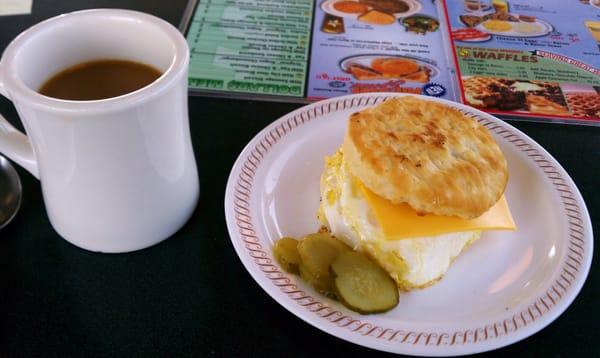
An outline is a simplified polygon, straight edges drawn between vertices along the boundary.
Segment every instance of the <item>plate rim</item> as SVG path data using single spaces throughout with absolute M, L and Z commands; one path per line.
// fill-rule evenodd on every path
M 247 180 L 259 167 L 261 158 L 251 151 L 258 148 L 266 153 L 283 136 L 303 124 L 319 117 L 336 111 L 376 104 L 390 97 L 401 97 L 410 94 L 384 93 L 357 94 L 332 98 L 306 105 L 282 116 L 265 127 L 248 142 L 236 160 L 227 181 L 224 206 L 229 237 L 236 252 L 244 267 L 263 290 L 277 302 L 302 320 L 327 333 L 349 342 L 370 348 L 393 353 L 436 356 L 443 355 L 461 355 L 488 351 L 509 345 L 526 338 L 541 330 L 562 314 L 571 304 L 582 288 L 589 273 L 593 250 L 593 232 L 590 216 L 580 191 L 563 167 L 540 145 L 521 131 L 491 115 L 459 103 L 437 98 L 420 96 L 424 99 L 447 104 L 471 115 L 490 130 L 502 136 L 534 161 L 557 191 L 570 194 L 570 196 L 559 196 L 563 203 L 561 215 L 574 210 L 579 216 L 572 216 L 578 223 L 567 220 L 569 233 L 564 258 L 556 265 L 562 275 L 553 282 L 550 278 L 547 284 L 536 296 L 534 303 L 529 300 L 518 308 L 507 311 L 507 318 L 481 326 L 455 330 L 450 333 L 404 331 L 400 329 L 386 328 L 368 323 L 368 316 L 341 312 L 307 294 L 295 285 L 271 260 L 260 244 L 252 225 L 252 217 L 244 212 L 243 205 L 237 217 L 233 204 L 236 193 L 247 196 L 249 206 L 251 190 L 238 192 L 234 189 L 251 187 L 252 182 Z M 575 274 L 564 268 L 570 259 L 574 260 L 569 251 L 579 256 L 576 267 Z M 395 337 L 404 337 L 401 341 Z

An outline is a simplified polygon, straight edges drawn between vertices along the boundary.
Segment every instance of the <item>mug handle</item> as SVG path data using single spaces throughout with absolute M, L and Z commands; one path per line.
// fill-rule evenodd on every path
M 0 153 L 4 154 L 12 160 L 27 170 L 35 177 L 39 179 L 38 165 L 30 142 L 27 136 L 18 130 L 13 126 L 0 114 Z M 1 77 L 0 78 L 0 94 L 10 100 L 11 100 Z M 0 68 L 2 65 L 0 62 Z M 2 72 L 0 69 L 0 75 Z

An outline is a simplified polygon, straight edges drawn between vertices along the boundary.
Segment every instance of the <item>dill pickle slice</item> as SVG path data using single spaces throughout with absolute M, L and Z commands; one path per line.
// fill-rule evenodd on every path
M 388 275 L 386 271 L 366 256 L 358 252 L 346 252 L 339 255 L 332 264 L 331 269 L 333 277 L 333 285 L 334 291 L 338 299 L 348 308 L 354 311 L 364 314 L 368 314 L 385 312 L 395 307 L 399 301 L 399 296 L 398 289 L 392 278 Z
M 328 233 L 314 233 L 307 236 L 299 242 L 298 247 L 301 262 L 300 267 L 300 271 L 301 277 L 315 287 L 320 292 L 331 296 L 332 292 L 332 277 L 330 271 L 330 266 L 340 253 L 351 251 L 350 247 L 332 236 Z
M 318 278 L 313 275 L 306 267 L 306 266 L 301 263 L 299 266 L 299 273 L 301 278 L 306 282 L 312 286 L 320 293 L 324 295 L 335 299 L 336 298 L 335 294 L 333 290 L 331 278 L 325 279 L 322 277 Z
M 290 273 L 297 274 L 299 273 L 300 256 L 298 250 L 298 245 L 299 241 L 289 237 L 285 237 L 276 241 L 273 248 L 273 254 L 276 260 L 281 266 L 284 270 Z

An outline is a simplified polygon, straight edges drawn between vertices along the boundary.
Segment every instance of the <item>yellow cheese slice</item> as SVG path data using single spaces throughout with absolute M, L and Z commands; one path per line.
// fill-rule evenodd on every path
M 479 217 L 472 219 L 464 219 L 456 217 L 432 215 L 420 215 L 407 204 L 395 204 L 377 195 L 360 183 L 357 183 L 382 230 L 387 240 L 393 240 L 440 235 L 445 233 L 471 231 L 490 230 L 516 230 L 516 226 L 509 209 L 508 204 L 504 196 L 486 212 Z

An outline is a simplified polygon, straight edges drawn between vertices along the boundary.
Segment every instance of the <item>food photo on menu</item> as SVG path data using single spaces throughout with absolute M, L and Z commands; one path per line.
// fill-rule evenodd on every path
M 225 96 L 307 102 L 351 94 L 384 92 L 417 94 L 458 101 L 490 113 L 513 118 L 565 122 L 594 125 L 600 122 L 600 68 L 600 7 L 595 0 L 566 2 L 557 0 L 427 0 L 301 0 L 283 7 L 271 2 L 247 2 L 229 1 L 199 2 L 187 32 L 187 38 L 191 53 L 189 86 L 194 94 L 221 94 Z M 280 17 L 273 17 L 274 12 L 282 13 Z
M 595 1 L 542 1 L 494 0 L 490 1 L 468 0 L 461 1 L 453 0 L 447 2 L 451 33 L 460 75 L 459 79 L 463 102 L 480 109 L 498 114 L 510 114 L 530 116 L 541 115 L 557 118 L 581 120 L 600 120 L 600 61 L 599 28 L 600 8 Z
M 325 0 L 316 7 L 315 13 L 307 96 L 312 99 L 328 98 L 345 94 L 372 92 L 390 92 L 422 94 L 451 99 L 455 96 L 450 69 L 447 65 L 444 36 L 441 28 L 443 24 L 441 2 L 435 1 L 405 0 Z

